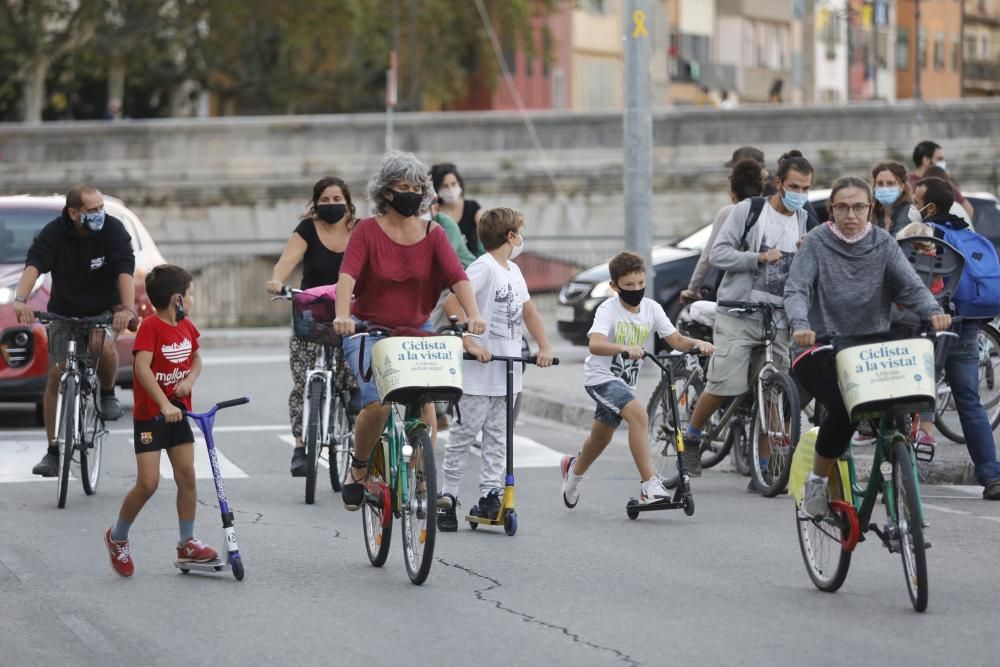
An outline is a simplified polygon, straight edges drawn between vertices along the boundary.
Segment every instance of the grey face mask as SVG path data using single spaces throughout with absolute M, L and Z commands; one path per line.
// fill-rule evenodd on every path
M 103 209 L 98 211 L 87 213 L 81 212 L 80 219 L 81 224 L 90 231 L 97 232 L 101 231 L 105 222 L 105 213 Z

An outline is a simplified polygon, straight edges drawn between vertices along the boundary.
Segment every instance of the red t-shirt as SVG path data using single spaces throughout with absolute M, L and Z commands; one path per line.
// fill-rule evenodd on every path
M 190 374 L 195 353 L 199 347 L 198 342 L 199 332 L 189 319 L 182 320 L 176 325 L 172 325 L 155 316 L 144 318 L 135 338 L 133 354 L 143 351 L 152 352 L 151 369 L 159 386 L 170 400 L 183 406 L 188 410 L 192 410 L 191 395 L 181 398 L 174 398 L 175 385 Z M 136 380 L 134 386 L 134 420 L 145 421 L 153 419 L 161 414 L 160 407 Z
M 383 231 L 374 218 L 367 218 L 359 222 L 352 232 L 341 267 L 341 273 L 353 277 L 356 281 L 352 314 L 362 320 L 389 327 L 407 327 L 418 328 L 426 323 L 443 290 L 467 278 L 455 251 L 442 228 L 434 224 L 429 234 L 418 242 L 408 246 L 398 244 Z

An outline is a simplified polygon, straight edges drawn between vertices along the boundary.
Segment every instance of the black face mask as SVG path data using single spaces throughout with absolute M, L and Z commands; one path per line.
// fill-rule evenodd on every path
M 175 308 L 176 318 L 177 322 L 181 322 L 186 317 L 186 313 L 183 307 L 183 301 L 181 300 L 175 304 Z
M 402 192 L 391 190 L 393 194 L 393 200 L 389 202 L 389 206 L 398 213 L 405 217 L 410 217 L 417 214 L 423 201 L 423 194 L 416 192 Z
M 341 220 L 347 214 L 347 206 L 344 204 L 317 204 L 315 208 L 317 216 L 326 223 L 333 224 Z
M 629 290 L 622 289 L 619 285 L 618 292 L 622 300 L 629 306 L 635 307 L 639 305 L 644 297 L 645 289 Z

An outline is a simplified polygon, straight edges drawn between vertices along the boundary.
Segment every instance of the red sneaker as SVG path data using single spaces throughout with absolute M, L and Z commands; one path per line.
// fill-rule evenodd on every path
M 203 563 L 218 560 L 218 555 L 216 551 L 194 538 L 192 538 L 177 547 L 177 562 L 190 562 Z
M 111 538 L 111 529 L 107 528 L 105 533 L 104 540 L 109 552 L 110 563 L 115 572 L 122 577 L 128 577 L 133 575 L 134 571 L 134 564 L 131 557 L 130 550 L 130 546 L 128 540 L 120 541 L 116 541 Z

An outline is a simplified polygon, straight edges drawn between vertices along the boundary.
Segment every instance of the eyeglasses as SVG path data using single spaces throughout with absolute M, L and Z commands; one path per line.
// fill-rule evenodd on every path
M 864 216 L 872 206 L 869 204 L 862 204 L 858 203 L 853 205 L 843 204 L 836 204 L 831 207 L 835 214 L 843 216 L 849 212 L 853 212 L 858 217 Z

